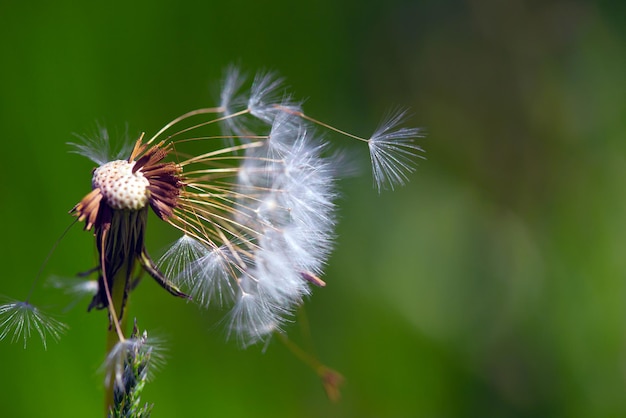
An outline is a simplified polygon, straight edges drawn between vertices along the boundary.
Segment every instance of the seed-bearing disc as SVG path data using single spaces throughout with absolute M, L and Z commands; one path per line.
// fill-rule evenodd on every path
M 100 189 L 107 204 L 112 208 L 118 210 L 138 210 L 144 208 L 147 204 L 149 195 L 148 190 L 149 182 L 139 169 L 134 174 L 132 171 L 135 161 L 129 162 L 125 160 L 115 160 L 107 163 L 97 168 L 94 172 L 92 180 L 92 187 Z

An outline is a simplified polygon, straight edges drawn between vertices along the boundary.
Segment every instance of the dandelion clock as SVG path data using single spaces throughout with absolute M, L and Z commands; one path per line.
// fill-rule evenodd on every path
M 355 136 L 304 114 L 301 104 L 284 90 L 281 79 L 270 73 L 259 73 L 244 90 L 245 78 L 232 67 L 225 74 L 219 107 L 195 109 L 172 120 L 153 135 L 141 135 L 113 156 L 105 130 L 98 138 L 81 138 L 72 150 L 92 160 L 96 166 L 91 175 L 91 186 L 70 212 L 93 237 L 98 256 L 87 285 L 79 288 L 93 292 L 87 309 L 105 311 L 109 317 L 108 348 L 105 365 L 108 414 L 112 416 L 132 416 L 132 410 L 150 413 L 137 399 L 151 363 L 158 359 L 158 345 L 136 327 L 127 335 L 127 303 L 130 293 L 141 291 L 139 277 L 151 278 L 175 298 L 205 307 L 216 306 L 225 310 L 226 334 L 246 347 L 284 334 L 283 326 L 315 288 L 324 287 L 323 271 L 333 246 L 336 222 L 337 181 L 344 175 L 345 151 L 331 146 L 325 139 L 332 133 L 369 148 L 374 186 L 380 192 L 406 183 L 422 150 L 414 141 L 421 135 L 418 129 L 402 127 L 404 112 L 391 113 L 369 139 Z M 45 346 L 48 339 L 58 340 L 68 327 L 31 304 L 33 290 L 24 301 L 10 300 L 0 306 L 0 339 L 26 342 L 33 333 L 39 335 Z M 148 212 L 177 230 L 181 236 L 157 259 L 150 254 L 146 243 L 150 238 Z M 320 371 L 329 394 L 335 393 L 339 376 L 322 367 Z

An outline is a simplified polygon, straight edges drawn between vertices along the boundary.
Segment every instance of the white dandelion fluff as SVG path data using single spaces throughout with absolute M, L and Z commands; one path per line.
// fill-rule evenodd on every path
M 0 305 L 0 341 L 10 337 L 12 343 L 22 339 L 25 349 L 28 340 L 34 333 L 38 334 L 46 350 L 48 338 L 58 341 L 63 333 L 67 331 L 67 325 L 44 313 L 33 305 L 26 301 L 8 301 L 7 303 Z
M 321 276 L 334 242 L 336 186 L 342 161 L 330 148 L 320 130 L 335 132 L 368 144 L 376 187 L 380 190 L 404 184 L 414 169 L 415 158 L 421 150 L 413 141 L 419 136 L 419 130 L 399 127 L 406 114 L 399 112 L 391 115 L 369 139 L 350 134 L 307 116 L 283 86 L 283 80 L 271 72 L 259 73 L 254 79 L 247 94 L 243 88 L 245 78 L 234 66 L 225 75 L 220 107 L 194 110 L 176 118 L 147 140 L 141 136 L 123 160 L 102 161 L 102 154 L 91 150 L 92 141 L 77 146 L 77 151 L 101 165 L 94 173 L 92 191 L 72 210 L 87 230 L 94 229 L 100 257 L 98 290 L 89 308 L 109 308 L 110 288 L 123 285 L 125 298 L 134 285 L 129 273 L 137 262 L 163 287 L 175 296 L 188 297 L 202 306 L 217 305 L 229 307 L 229 333 L 245 344 L 261 341 L 282 327 L 293 312 L 312 291 L 311 286 L 325 286 Z M 183 234 L 155 264 L 144 246 L 146 215 L 149 206 L 159 218 L 180 230 Z
M 228 256 L 229 252 L 228 248 L 224 247 L 209 248 L 204 244 L 189 235 L 185 234 L 174 243 L 160 259 L 157 264 L 166 277 L 170 277 L 173 282 L 185 289 L 194 302 L 206 307 L 211 303 L 217 302 L 220 306 L 233 301 L 235 289 L 232 288 L 231 279 L 234 275 L 230 270 L 233 260 Z
M 110 161 L 123 158 L 131 151 L 131 145 L 125 134 L 121 142 L 120 146 L 116 147 L 111 140 L 108 130 L 102 126 L 98 126 L 96 134 L 88 135 L 75 135 L 80 141 L 75 143 L 73 142 L 68 143 L 73 147 L 73 152 L 89 159 L 100 166 Z
M 339 134 L 369 147 L 374 185 L 380 191 L 406 184 L 422 151 L 414 141 L 421 136 L 418 129 L 402 127 L 406 112 L 391 112 L 370 138 L 353 135 L 307 115 L 285 86 L 282 78 L 271 72 L 259 72 L 247 86 L 246 76 L 233 66 L 226 71 L 218 106 L 191 110 L 173 119 L 150 137 L 142 135 L 120 147 L 114 146 L 106 129 L 99 127 L 96 135 L 78 137 L 80 142 L 70 144 L 74 152 L 88 158 L 98 166 L 92 170 L 91 189 L 69 212 L 89 231 L 93 231 L 98 258 L 94 267 L 72 279 L 53 278 L 49 283 L 79 301 L 85 295 L 92 296 L 88 308 L 108 310 L 107 355 L 104 363 L 107 409 L 111 416 L 149 416 L 151 405 L 141 405 L 139 396 L 152 370 L 162 362 L 161 342 L 138 332 L 136 323 L 130 338 L 125 338 L 125 310 L 130 292 L 136 289 L 144 272 L 171 294 L 207 308 L 215 306 L 229 310 L 224 319 L 227 334 L 244 346 L 268 340 L 274 334 L 321 375 L 329 397 L 337 399 L 342 377 L 287 340 L 284 331 L 295 311 L 319 287 L 325 287 L 324 269 L 334 245 L 339 178 L 353 172 L 353 166 L 327 139 L 328 134 Z M 46 349 L 48 340 L 58 340 L 68 327 L 28 302 L 44 267 L 41 268 L 25 301 L 0 302 L 0 340 L 23 341 L 24 348 L 32 335 L 38 335 Z M 148 211 L 182 234 L 155 263 L 146 247 Z
M 409 179 L 409 175 L 415 171 L 415 159 L 422 150 L 414 141 L 420 134 L 420 129 L 400 127 L 406 116 L 406 111 L 398 111 L 389 115 L 380 125 L 368 141 L 375 184 L 379 192 L 387 188 L 393 189 L 398 185 L 404 185 Z
M 93 296 L 98 291 L 98 285 L 97 281 L 93 280 L 78 278 L 53 276 L 47 280 L 48 285 L 54 288 L 62 290 L 64 294 L 70 296 L 75 300 L 87 296 Z

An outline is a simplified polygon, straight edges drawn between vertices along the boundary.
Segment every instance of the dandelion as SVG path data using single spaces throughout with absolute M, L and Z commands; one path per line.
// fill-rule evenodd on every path
M 123 333 L 118 321 L 122 317 L 129 291 L 133 286 L 134 270 L 137 263 L 164 288 L 175 296 L 186 296 L 160 273 L 145 249 L 144 237 L 147 220 L 148 204 L 162 220 L 172 216 L 172 210 L 180 190 L 181 181 L 178 175 L 180 169 L 173 163 L 161 163 L 171 146 L 159 146 L 147 147 L 140 139 L 136 143 L 128 160 L 114 160 L 101 165 L 93 171 L 92 190 L 72 210 L 79 220 L 85 222 L 85 230 L 94 229 L 99 257 L 98 274 L 98 290 L 87 309 L 98 309 L 109 308 L 109 316 L 122 340 Z M 113 305 L 114 295 L 119 295 Z
M 190 300 L 204 307 L 215 305 L 229 309 L 227 335 L 236 338 L 243 346 L 265 341 L 274 333 L 319 374 L 330 399 L 338 399 L 343 377 L 288 341 L 282 331 L 285 324 L 315 287 L 324 287 L 323 270 L 333 246 L 338 178 L 347 173 L 344 155 L 332 149 L 322 133 L 336 133 L 368 146 L 375 188 L 379 191 L 406 184 L 421 150 L 413 141 L 421 135 L 418 129 L 401 127 L 406 115 L 401 111 L 390 114 L 369 139 L 353 135 L 309 116 L 283 87 L 283 80 L 270 72 L 256 74 L 248 91 L 243 89 L 246 79 L 234 66 L 225 75 L 219 106 L 192 110 L 172 120 L 150 137 L 143 135 L 114 153 L 107 131 L 100 127 L 98 136 L 79 137 L 82 141 L 72 144 L 74 152 L 90 159 L 98 166 L 92 172 L 91 189 L 69 212 L 94 235 L 98 257 L 94 268 L 61 285 L 57 279 L 52 285 L 75 297 L 92 296 L 87 310 L 107 310 L 109 322 L 105 385 L 107 390 L 106 411 L 112 416 L 147 416 L 151 406 L 140 405 L 139 394 L 159 353 L 158 346 L 135 328 L 130 338 L 125 337 L 125 312 L 130 292 L 136 288 L 144 272 L 175 297 Z M 36 332 L 45 346 L 48 338 L 57 340 L 67 327 L 29 303 L 31 290 L 26 301 L 10 301 L 0 306 L 0 339 L 26 340 Z M 182 234 L 155 263 L 145 246 L 149 210 Z M 94 273 L 94 280 L 85 279 Z
M 282 80 L 271 73 L 261 73 L 255 77 L 249 93 L 241 92 L 244 80 L 238 70 L 231 68 L 225 77 L 220 106 L 191 111 L 171 121 L 148 140 L 140 135 L 126 159 L 103 160 L 102 155 L 110 149 L 106 134 L 102 149 L 96 149 L 93 139 L 76 146 L 75 151 L 99 164 L 92 176 L 92 189 L 71 211 L 87 230 L 94 230 L 99 257 L 98 290 L 88 308 L 108 309 L 112 324 L 122 317 L 129 291 L 135 286 L 134 267 L 139 265 L 166 290 L 175 296 L 192 299 L 199 304 L 229 306 L 229 335 L 235 335 L 245 345 L 264 340 L 283 325 L 311 291 L 311 286 L 325 286 L 320 277 L 333 244 L 335 220 L 336 182 L 340 175 L 337 153 L 331 152 L 319 132 L 322 127 L 368 144 L 373 165 L 374 180 L 379 190 L 403 184 L 414 167 L 414 158 L 420 150 L 412 141 L 420 135 L 417 129 L 398 128 L 404 113 L 393 114 L 369 139 L 357 137 L 309 117 L 282 87 Z M 154 264 L 145 247 L 148 206 L 161 219 L 181 231 L 182 237 Z M 222 135 L 214 131 L 215 125 L 222 128 Z

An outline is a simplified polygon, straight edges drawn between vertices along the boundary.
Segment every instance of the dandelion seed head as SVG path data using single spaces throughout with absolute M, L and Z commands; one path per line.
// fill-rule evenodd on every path
M 319 277 L 332 247 L 335 222 L 335 207 L 337 170 L 328 151 L 323 138 L 309 123 L 298 115 L 300 109 L 282 90 L 282 80 L 270 73 L 261 73 L 252 83 L 246 111 L 257 119 L 257 123 L 246 124 L 233 121 L 224 127 L 226 132 L 234 130 L 267 133 L 254 147 L 241 147 L 231 178 L 222 180 L 217 188 L 206 183 L 210 170 L 203 168 L 215 164 L 209 159 L 195 162 L 204 164 L 201 170 L 183 173 L 187 182 L 194 185 L 181 195 L 179 215 L 173 222 L 184 220 L 180 229 L 188 233 L 173 245 L 160 262 L 166 272 L 190 294 L 195 302 L 205 306 L 216 301 L 220 304 L 233 302 L 229 317 L 229 335 L 235 335 L 245 345 L 263 340 L 280 327 L 311 292 L 311 285 L 323 287 L 324 283 Z M 222 97 L 223 104 L 228 104 L 227 114 L 236 110 L 229 107 L 242 100 L 233 98 L 240 85 L 239 74 L 230 73 Z M 200 180 L 192 181 L 197 172 Z
M 28 340 L 35 331 L 41 339 L 44 346 L 47 350 L 47 338 L 49 337 L 56 341 L 58 341 L 63 333 L 67 330 L 67 325 L 44 313 L 33 305 L 26 301 L 10 301 L 0 306 L 0 340 L 10 337 L 12 343 L 22 339 L 25 349 Z
M 92 180 L 92 187 L 100 190 L 105 200 L 110 207 L 117 210 L 139 210 L 146 206 L 149 198 L 148 187 L 150 183 L 140 170 L 132 171 L 136 161 L 116 160 L 104 164 L 97 168 L 94 172 Z
M 172 295 L 187 298 L 179 289 L 158 270 L 147 252 L 144 241 L 148 210 L 148 203 L 160 220 L 166 220 L 173 215 L 182 187 L 182 182 L 179 175 L 183 168 L 172 162 L 161 162 L 167 157 L 172 145 L 160 142 L 151 146 L 143 141 L 143 133 L 136 142 L 127 160 L 115 160 L 106 163 L 94 170 L 92 178 L 92 189 L 70 212 L 81 221 L 85 221 L 85 231 L 95 227 L 96 246 L 99 254 L 99 265 L 94 271 L 99 272 L 98 289 L 87 309 L 109 309 L 109 317 L 115 323 L 123 314 L 129 292 L 134 288 L 133 268 L 138 264 L 160 285 Z M 113 315 L 110 289 L 119 284 L 123 289 L 119 311 Z
M 140 136 L 127 159 L 101 163 L 94 173 L 92 183 L 93 189 L 73 210 L 88 230 L 95 225 L 99 248 L 132 259 L 136 257 L 149 274 L 173 294 L 186 296 L 175 286 L 179 286 L 201 306 L 230 304 L 228 335 L 236 335 L 245 345 L 264 340 L 281 326 L 312 291 L 313 286 L 322 287 L 326 284 L 320 277 L 333 245 L 336 220 L 337 179 L 351 170 L 341 153 L 330 150 L 323 132 L 334 132 L 368 144 L 375 184 L 379 190 L 404 184 L 415 168 L 414 161 L 420 149 L 413 141 L 419 134 L 418 130 L 399 127 L 406 113 L 392 113 L 369 139 L 354 136 L 305 115 L 300 102 L 294 101 L 283 85 L 283 79 L 270 72 L 258 73 L 247 91 L 242 87 L 245 79 L 236 67 L 230 67 L 223 81 L 219 107 L 193 110 L 175 118 L 146 142 Z M 168 249 L 155 266 L 144 249 L 145 209 L 139 219 L 142 223 L 128 228 L 132 233 L 116 233 L 115 227 L 136 221 L 116 222 L 116 212 L 137 211 L 149 205 L 160 218 L 180 230 L 184 235 Z M 117 255 L 106 254 L 100 257 L 109 273 L 123 264 L 105 265 Z M 198 142 L 193 146 L 207 146 L 199 154 L 184 147 L 191 142 Z M 95 306 L 103 308 L 106 304 L 100 291 Z M 77 151 L 92 158 L 96 156 L 85 147 Z M 118 249 L 116 237 L 129 237 Z M 221 136 L 209 131 L 220 126 Z M 218 116 L 193 121 L 212 113 Z

